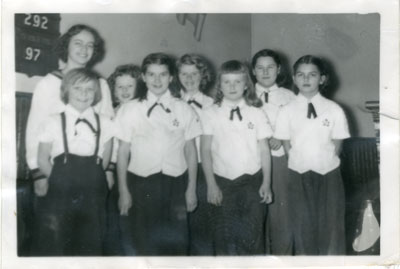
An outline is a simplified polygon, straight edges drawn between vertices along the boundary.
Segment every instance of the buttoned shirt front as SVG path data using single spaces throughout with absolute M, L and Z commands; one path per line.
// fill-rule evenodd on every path
M 214 173 L 218 175 L 232 180 L 244 174 L 248 174 L 252 175 L 261 169 L 261 159 L 258 141 L 272 136 L 272 130 L 267 121 L 265 113 L 259 108 L 249 106 L 242 100 L 236 105 L 224 99 L 220 105 L 216 104 L 203 111 L 201 118 L 204 135 L 211 135 L 212 139 L 211 150 Z M 230 118 L 232 109 L 237 107 L 240 109 L 241 121 L 237 112 L 233 113 L 232 121 Z
M 199 91 L 195 93 L 195 94 L 191 96 L 186 92 L 182 90 L 181 93 L 182 99 L 187 102 L 191 100 L 193 100 L 197 102 L 197 103 L 201 105 L 201 107 L 200 107 L 193 102 L 190 104 L 191 106 L 196 112 L 199 116 L 201 114 L 203 110 L 213 105 L 214 101 L 212 98 L 206 95 Z M 199 164 L 201 162 L 200 149 L 200 137 L 196 137 L 196 144 L 198 155 L 198 160 Z
M 279 110 L 293 100 L 294 100 L 295 96 L 293 92 L 287 89 L 279 87 L 275 84 L 268 89 L 264 87 L 257 82 L 255 86 L 257 96 L 262 100 L 263 104 L 262 108 L 267 115 L 271 126 L 273 130 L 275 130 L 276 120 Z M 271 155 L 279 157 L 285 155 L 284 150 L 282 145 L 278 150 L 271 150 Z M 265 97 L 263 96 L 267 93 L 268 95 L 268 102 L 265 102 Z
M 277 139 L 290 140 L 291 146 L 288 164 L 289 168 L 298 172 L 303 173 L 310 170 L 323 175 L 331 171 L 340 165 L 340 160 L 335 151 L 334 139 L 340 140 L 350 137 L 349 133 L 347 121 L 344 113 L 340 106 L 334 102 L 325 98 L 318 93 L 310 101 L 301 94 L 298 94 L 294 101 L 282 108 L 277 118 L 276 129 L 274 135 Z M 313 104 L 317 114 L 317 118 L 307 118 L 308 102 Z
M 81 156 L 91 156 L 95 153 L 96 143 L 96 133 L 93 131 L 98 131 L 97 121 L 96 121 L 94 109 L 91 107 L 81 113 L 70 105 L 67 105 L 64 111 L 66 119 L 66 133 L 69 153 Z M 51 157 L 53 158 L 65 152 L 63 140 L 63 132 L 60 114 L 56 114 L 48 117 L 43 123 L 38 136 L 38 141 L 44 143 L 52 143 Z M 114 125 L 110 119 L 102 115 L 99 115 L 100 125 L 100 135 L 98 156 L 102 158 L 104 149 L 104 144 L 109 141 L 114 135 Z M 78 122 L 78 119 L 85 120 L 89 122 L 94 130 L 91 129 L 88 124 L 82 121 Z
M 137 175 L 144 177 L 160 172 L 162 172 L 167 175 L 176 177 L 184 173 L 187 168 L 184 152 L 184 146 L 186 142 L 197 137 L 202 133 L 200 121 L 194 110 L 185 102 L 172 96 L 169 90 L 159 98 L 149 91 L 146 99 L 140 101 L 136 99 L 129 102 L 121 106 L 116 116 L 117 132 L 117 138 L 123 141 L 130 143 L 130 149 L 131 155 L 128 170 Z M 148 116 L 149 109 L 157 102 L 158 104 L 151 111 L 150 115 Z
M 53 74 L 49 73 L 41 80 L 40 80 L 34 90 L 29 116 L 28 117 L 26 133 L 26 157 L 29 168 L 34 169 L 38 167 L 37 161 L 38 145 L 39 144 L 38 137 L 43 121 L 51 115 L 58 114 L 65 110 L 65 105 L 60 98 L 61 88 L 61 79 Z M 96 112 L 110 118 L 114 115 L 109 87 L 104 79 L 100 79 L 100 84 L 102 96 L 102 99 L 94 108 Z

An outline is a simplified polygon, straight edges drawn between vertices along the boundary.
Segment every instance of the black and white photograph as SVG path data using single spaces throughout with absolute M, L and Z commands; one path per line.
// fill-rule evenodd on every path
M 20 0 L 18 4 L 2 3 L 2 126 L 2 268 L 133 268 L 264 268 L 277 267 L 389 265 L 399 263 L 399 86 L 399 1 L 382 4 L 374 0 L 348 4 L 340 0 L 335 7 L 328 7 L 317 1 L 279 1 L 246 3 L 234 0 L 229 8 L 227 3 L 200 5 L 201 1 L 163 2 L 83 1 L 80 6 L 77 1 L 39 1 L 35 4 Z

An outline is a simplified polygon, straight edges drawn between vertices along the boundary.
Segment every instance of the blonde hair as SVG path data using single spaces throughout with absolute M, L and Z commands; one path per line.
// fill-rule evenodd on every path
M 91 106 L 97 105 L 96 104 L 101 101 L 102 97 L 99 79 L 101 77 L 97 73 L 89 69 L 85 68 L 77 68 L 70 71 L 63 77 L 61 85 L 61 99 L 65 104 L 69 104 L 69 91 L 74 84 L 84 82 L 93 81 L 94 83 L 95 95 L 93 103 L 92 102 Z
M 244 93 L 243 97 L 248 106 L 261 107 L 263 102 L 257 97 L 254 86 L 251 79 L 248 67 L 239 61 L 235 60 L 231 60 L 222 64 L 218 75 L 216 87 L 217 92 L 215 99 L 215 103 L 220 105 L 223 99 L 223 94 L 221 90 L 221 79 L 222 75 L 227 74 L 243 74 L 246 78 L 246 84 Z

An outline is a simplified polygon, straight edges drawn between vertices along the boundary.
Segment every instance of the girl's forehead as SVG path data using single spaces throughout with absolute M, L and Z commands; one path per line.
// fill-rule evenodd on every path
M 276 64 L 275 60 L 271 57 L 269 56 L 261 56 L 263 57 L 259 57 L 256 62 L 256 65 L 265 65 Z
M 183 64 L 180 66 L 180 70 L 181 72 L 183 71 L 187 72 L 194 71 L 199 71 L 199 69 L 197 68 L 195 64 Z
M 95 81 L 93 79 L 81 78 L 72 83 L 72 86 L 90 86 L 94 85 Z
M 221 79 L 244 79 L 246 78 L 246 74 L 244 73 L 239 72 L 237 73 L 225 73 L 221 74 Z
M 116 82 L 128 81 L 132 81 L 137 79 L 132 76 L 133 75 L 127 74 L 123 74 L 121 75 L 116 77 Z
M 151 63 L 153 64 L 148 65 L 147 70 L 146 68 L 146 72 L 163 72 L 167 71 L 168 72 L 169 70 L 167 65 L 161 64 Z
M 80 31 L 80 32 L 76 34 L 71 37 L 71 41 L 73 39 L 81 39 L 90 41 L 94 42 L 94 37 L 92 33 L 86 30 L 84 30 Z
M 320 72 L 319 68 L 314 64 L 308 63 L 303 63 L 299 65 L 296 71 L 297 72 Z

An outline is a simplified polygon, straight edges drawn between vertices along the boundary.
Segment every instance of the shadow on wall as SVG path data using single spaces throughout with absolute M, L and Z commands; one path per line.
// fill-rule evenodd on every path
M 353 112 L 351 107 L 342 103 L 337 102 L 334 97 L 340 88 L 341 86 L 341 82 L 337 74 L 335 66 L 331 60 L 324 58 L 322 58 L 325 64 L 325 66 L 329 75 L 329 83 L 327 89 L 324 90 L 326 91 L 321 92 L 322 95 L 331 100 L 333 100 L 340 105 L 342 109 L 343 109 L 347 119 L 351 136 L 357 135 L 359 132 L 356 122 L 356 118 Z
M 281 62 L 281 72 L 284 74 L 286 74 L 286 78 L 282 83 L 281 87 L 288 88 L 286 89 L 290 89 L 296 94 L 299 92 L 296 92 L 293 86 L 292 72 L 292 68 L 289 62 L 288 58 L 284 52 L 277 50 L 275 50 L 278 54 L 280 58 Z
M 352 113 L 352 109 L 347 105 L 340 103 L 338 103 L 344 111 L 345 114 L 347 119 L 350 133 L 351 137 L 358 136 L 359 132 L 358 127 L 357 129 L 356 119 L 354 115 L 354 113 Z
M 340 87 L 340 81 L 337 75 L 337 73 L 334 65 L 329 59 L 323 58 L 321 59 L 324 61 L 327 73 L 329 76 L 328 86 L 326 90 L 320 93 L 323 95 L 327 98 L 333 100 L 333 98 Z

